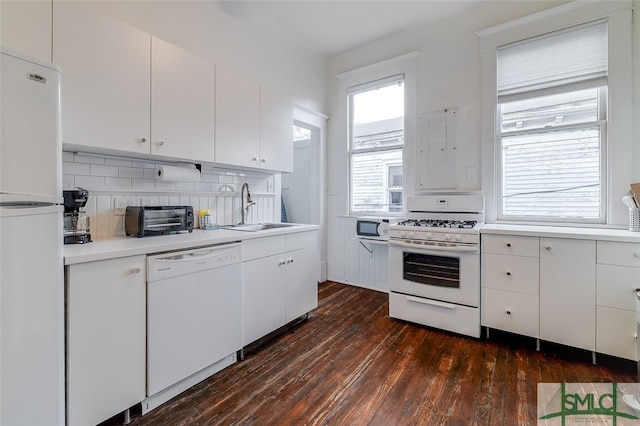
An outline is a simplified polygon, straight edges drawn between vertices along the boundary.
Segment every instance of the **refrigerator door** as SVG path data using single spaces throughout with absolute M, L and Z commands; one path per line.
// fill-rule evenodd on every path
M 62 205 L 37 208 L 0 208 L 0 418 L 0 425 L 64 425 L 64 292 L 62 238 Z
M 14 52 L 4 49 L 0 53 L 0 193 L 4 201 L 36 201 L 56 203 L 62 203 L 61 182 L 61 151 L 59 137 L 60 71 L 51 65 L 42 64 L 33 59 L 27 59 Z

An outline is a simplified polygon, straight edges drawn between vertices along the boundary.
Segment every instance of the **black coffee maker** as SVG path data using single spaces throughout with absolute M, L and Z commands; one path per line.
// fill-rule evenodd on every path
M 89 216 L 82 210 L 87 203 L 88 193 L 87 189 L 76 187 L 71 187 L 63 190 L 64 206 L 64 214 L 63 218 L 64 224 L 64 244 L 84 244 L 92 241 L 90 231 Z

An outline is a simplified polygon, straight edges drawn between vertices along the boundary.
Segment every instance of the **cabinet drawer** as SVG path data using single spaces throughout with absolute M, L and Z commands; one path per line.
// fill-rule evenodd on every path
M 640 287 L 640 268 L 597 264 L 597 284 L 596 305 L 605 306 L 622 309 L 632 310 L 636 310 L 636 294 L 635 289 Z
M 316 245 L 317 239 L 317 231 L 310 231 L 308 232 L 302 232 L 290 234 L 286 234 L 286 251 L 296 250 Z
M 539 325 L 539 300 L 537 296 L 506 291 L 484 288 L 482 294 L 483 298 L 482 307 L 482 325 L 488 327 L 537 338 L 539 335 L 538 323 Z
M 417 297 L 391 292 L 389 295 L 389 317 L 396 318 L 440 329 L 475 337 L 480 337 L 479 314 L 479 309 L 439 302 Z
M 603 264 L 640 267 L 640 244 L 634 243 L 628 243 L 604 241 L 597 241 L 597 263 Z
M 500 235 L 489 235 L 483 234 L 482 237 L 481 249 L 483 253 L 505 254 L 532 257 L 539 257 L 539 237 L 520 236 Z
M 637 361 L 637 331 L 635 311 L 622 310 L 598 306 L 597 313 L 596 350 L 597 352 Z
M 265 257 L 285 252 L 285 235 L 257 238 L 243 241 L 242 246 L 242 262 Z
M 538 295 L 539 291 L 539 259 L 531 257 L 503 255 L 488 253 L 482 254 L 482 282 L 484 287 L 510 291 L 526 293 L 534 295 Z

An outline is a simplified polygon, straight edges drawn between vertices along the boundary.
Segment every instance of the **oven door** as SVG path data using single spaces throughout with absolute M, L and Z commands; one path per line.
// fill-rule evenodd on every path
M 478 251 L 459 251 L 450 248 L 446 250 L 435 248 L 413 247 L 406 244 L 389 241 L 389 283 L 390 291 L 473 307 L 479 307 L 480 291 L 480 257 Z

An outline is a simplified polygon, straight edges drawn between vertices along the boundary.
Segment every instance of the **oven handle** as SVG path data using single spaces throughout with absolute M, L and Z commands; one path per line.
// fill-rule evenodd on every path
M 406 296 L 406 300 L 408 301 L 422 304 L 435 306 L 453 310 L 457 309 L 455 304 L 448 303 L 432 300 L 425 299 L 412 296 Z
M 390 239 L 388 243 L 390 245 L 409 248 L 418 249 L 429 250 L 442 251 L 465 252 L 477 252 L 479 247 L 475 246 L 468 246 L 462 245 L 450 247 L 444 246 L 417 244 L 409 243 Z

